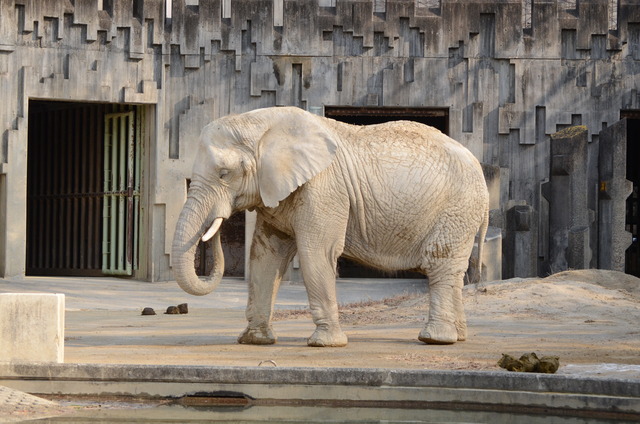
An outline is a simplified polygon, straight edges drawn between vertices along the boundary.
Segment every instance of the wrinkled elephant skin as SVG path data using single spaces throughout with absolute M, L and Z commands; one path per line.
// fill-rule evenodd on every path
M 339 325 L 335 284 L 337 259 L 342 255 L 385 271 L 418 270 L 429 277 L 429 317 L 418 338 L 426 343 L 452 343 L 466 339 L 466 322 L 461 293 L 463 280 L 476 235 L 483 241 L 488 224 L 488 193 L 479 162 L 465 147 L 433 128 L 413 122 L 402 121 L 370 126 L 355 126 L 313 115 L 300 109 L 287 107 L 261 109 L 216 120 L 203 128 L 187 201 L 177 222 L 172 251 L 172 262 L 176 279 L 184 290 L 195 295 L 208 294 L 222 279 L 224 264 L 218 228 L 221 222 L 237 212 L 249 209 L 257 211 L 256 228 L 251 249 L 249 294 L 247 310 L 248 327 L 238 338 L 239 343 L 270 344 L 277 342 L 271 323 L 274 301 L 281 279 L 293 257 L 297 252 L 316 330 L 307 341 L 310 346 L 345 346 L 348 339 Z M 201 280 L 195 274 L 193 263 L 196 244 L 205 235 L 213 238 L 215 266 L 211 280 Z

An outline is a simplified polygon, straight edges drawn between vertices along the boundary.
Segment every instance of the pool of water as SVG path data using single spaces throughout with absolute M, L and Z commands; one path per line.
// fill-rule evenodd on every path
M 600 367 L 595 376 L 533 374 L 525 373 L 347 368 L 225 367 L 195 366 L 156 366 L 101 364 L 44 364 L 40 365 L 0 364 L 0 385 L 58 402 L 63 408 L 51 413 L 58 415 L 38 421 L 53 423 L 195 423 L 203 422 L 240 423 L 274 422 L 293 423 L 463 423 L 603 423 L 640 422 L 640 381 L 627 377 L 635 369 Z
M 506 423 L 591 423 L 596 424 L 630 422 L 636 422 L 640 417 L 623 414 L 566 410 L 520 407 L 501 407 L 499 411 L 490 406 L 464 404 L 418 405 L 414 403 L 409 407 L 402 407 L 402 403 L 395 403 L 390 407 L 382 402 L 365 406 L 351 402 L 350 407 L 334 401 L 309 401 L 299 404 L 285 404 L 278 402 L 261 401 L 256 403 L 249 399 L 229 398 L 213 400 L 214 405 L 204 402 L 194 405 L 182 400 L 167 400 L 132 402 L 110 399 L 103 401 L 96 399 L 86 400 L 58 399 L 59 403 L 68 409 L 68 414 L 28 422 L 67 423 L 199 423 L 205 422 L 218 423 L 258 423 L 262 422 L 281 423 L 487 423 L 495 424 Z

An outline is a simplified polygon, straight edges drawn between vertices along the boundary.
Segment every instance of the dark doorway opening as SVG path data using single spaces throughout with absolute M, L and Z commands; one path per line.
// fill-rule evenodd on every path
M 434 127 L 447 134 L 449 130 L 449 116 L 448 109 L 436 108 L 379 107 L 325 106 L 325 116 L 339 121 L 357 125 L 372 125 L 391 121 L 404 120 L 419 122 Z M 348 259 L 341 257 L 338 262 L 338 272 L 341 278 L 424 278 L 424 275 L 415 272 L 405 271 L 390 273 L 377 270 L 357 263 Z
M 640 217 L 640 111 L 624 111 L 621 115 L 622 118 L 627 118 L 627 180 L 631 181 L 633 185 L 633 190 L 631 195 L 627 198 L 626 213 L 626 228 L 632 235 L 632 245 L 626 250 L 625 265 L 625 272 L 632 275 L 640 277 L 640 244 L 639 239 Z
M 448 109 L 432 108 L 414 108 L 392 107 L 363 107 L 341 106 L 325 106 L 325 117 L 331 118 L 339 121 L 359 125 L 369 125 L 382 123 L 391 121 L 406 120 L 418 122 L 435 127 L 444 133 L 448 135 L 449 125 L 449 118 Z
M 245 273 L 245 213 L 237 213 L 224 221 L 220 229 L 221 235 L 221 241 L 225 262 L 225 268 L 224 273 L 225 277 L 243 277 Z M 212 241 L 204 242 L 200 241 L 197 248 L 195 258 L 195 264 L 196 274 L 200 276 L 206 276 L 211 274 L 214 264 L 213 250 Z
M 103 104 L 72 102 L 31 100 L 29 106 L 27 185 L 27 246 L 26 275 L 52 275 L 85 276 L 116 275 L 128 276 L 138 269 L 138 249 L 140 218 L 140 193 L 143 107 L 129 105 Z

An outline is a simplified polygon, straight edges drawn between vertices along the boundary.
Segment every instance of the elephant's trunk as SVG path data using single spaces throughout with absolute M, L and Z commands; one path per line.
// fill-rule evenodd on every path
M 224 258 L 220 238 L 220 231 L 216 231 L 213 237 L 213 249 L 214 267 L 209 277 L 205 279 L 199 278 L 196 274 L 194 264 L 195 252 L 201 237 L 205 229 L 206 214 L 201 205 L 194 208 L 194 201 L 189 199 L 182 210 L 176 226 L 172 248 L 172 266 L 176 280 L 181 288 L 189 294 L 201 296 L 210 293 L 218 286 L 222 279 L 224 271 Z

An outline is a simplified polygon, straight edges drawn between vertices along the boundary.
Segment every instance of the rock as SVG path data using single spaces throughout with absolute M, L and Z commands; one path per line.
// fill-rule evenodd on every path
M 178 307 L 174 306 L 169 306 L 166 311 L 165 314 L 180 314 Z
M 182 303 L 184 304 L 179 304 L 177 307 L 179 311 L 180 314 L 187 314 L 188 312 L 188 304 L 186 303 Z
M 156 313 L 153 308 L 147 307 L 145 307 L 142 312 L 141 315 L 156 315 Z

